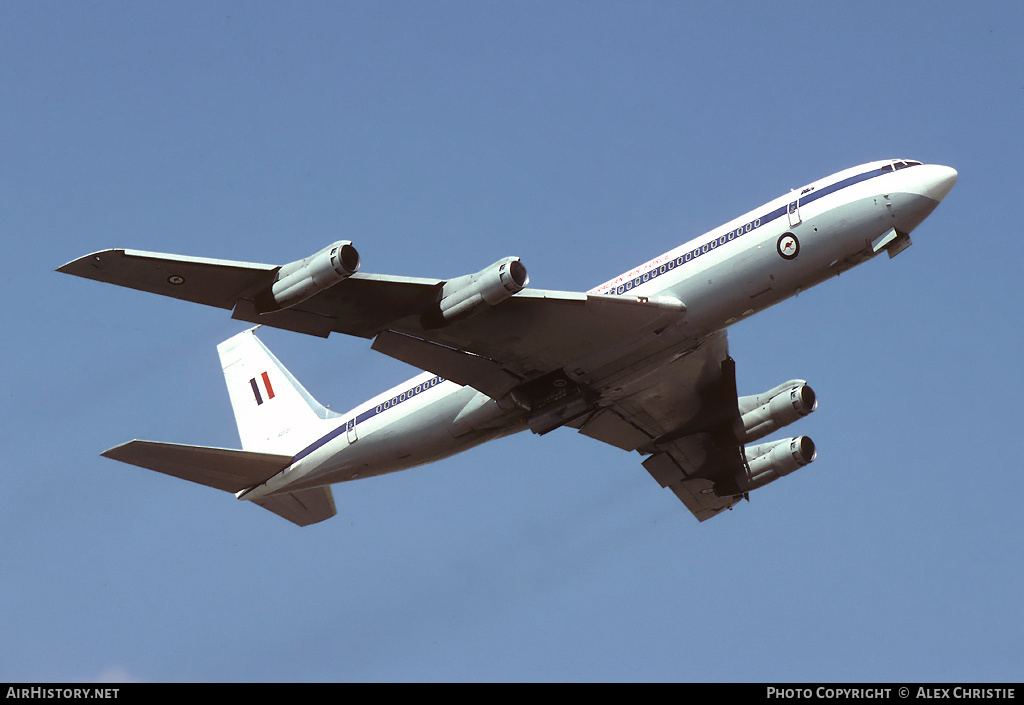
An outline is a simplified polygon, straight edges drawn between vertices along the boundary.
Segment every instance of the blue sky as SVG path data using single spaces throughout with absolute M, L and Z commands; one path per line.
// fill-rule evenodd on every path
M 0 481 L 0 680 L 276 681 L 319 680 L 1020 681 L 1024 662 L 1020 445 L 1022 200 L 1024 54 L 1018 41 L 1024 10 L 1018 3 L 683 3 L 649 2 L 56 3 L 0 2 L 0 221 L 7 259 L 2 354 L 6 375 L 0 434 L 7 459 Z M 338 517 L 304 530 L 219 492 L 100 458 L 99 452 L 132 438 L 232 447 L 239 445 L 214 346 L 245 327 L 224 312 L 59 275 L 53 269 L 92 250 L 123 247 L 279 264 L 303 257 L 339 237 L 355 241 L 367 272 L 446 277 L 469 273 L 505 255 L 521 256 L 538 288 L 586 290 L 777 196 L 848 166 L 895 156 L 954 166 L 960 182 L 898 258 L 876 260 L 730 329 L 741 393 L 756 393 L 794 376 L 809 380 L 819 395 L 819 411 L 792 428 L 818 444 L 818 462 L 755 493 L 732 512 L 701 525 L 628 454 L 564 430 L 540 438 L 521 434 L 430 466 L 335 488 Z M 416 373 L 357 339 L 319 339 L 265 329 L 260 336 L 321 402 L 345 409 Z

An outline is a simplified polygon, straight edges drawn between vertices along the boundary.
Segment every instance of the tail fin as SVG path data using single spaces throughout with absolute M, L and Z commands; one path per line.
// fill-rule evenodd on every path
M 292 455 L 309 442 L 322 435 L 324 422 L 340 416 L 319 404 L 264 345 L 255 335 L 253 327 L 223 342 L 217 346 L 243 448 L 248 451 Z

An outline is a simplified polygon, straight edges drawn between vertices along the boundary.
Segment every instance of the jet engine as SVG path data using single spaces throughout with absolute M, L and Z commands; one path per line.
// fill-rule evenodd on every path
M 813 412 L 817 407 L 816 394 L 803 380 L 791 380 L 762 394 L 738 398 L 738 406 L 741 415 L 734 428 L 736 439 L 745 444 L 755 441 Z
M 350 241 L 337 241 L 311 256 L 282 266 L 272 286 L 255 296 L 255 305 L 258 313 L 268 313 L 288 308 L 308 299 L 314 295 L 349 277 L 359 270 L 360 264 L 359 254 Z
M 440 301 L 423 315 L 424 327 L 440 327 L 452 321 L 472 315 L 484 307 L 498 304 L 525 288 L 528 282 L 527 270 L 517 257 L 507 257 L 474 274 L 450 280 L 443 285 Z
M 816 457 L 815 445 L 809 437 L 803 436 L 775 441 L 745 448 L 749 474 L 716 483 L 713 491 L 720 496 L 732 496 L 752 491 L 813 462 Z

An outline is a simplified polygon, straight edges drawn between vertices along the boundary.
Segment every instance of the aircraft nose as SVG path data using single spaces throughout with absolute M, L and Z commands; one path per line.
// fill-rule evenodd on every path
M 942 200 L 952 189 L 958 178 L 958 174 L 956 170 L 950 167 L 938 165 L 927 165 L 927 173 L 922 175 L 921 194 L 938 202 Z

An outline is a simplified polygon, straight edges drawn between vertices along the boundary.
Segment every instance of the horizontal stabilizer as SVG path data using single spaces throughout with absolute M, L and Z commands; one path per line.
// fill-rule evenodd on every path
M 236 493 L 262 483 L 290 465 L 293 459 L 289 456 L 238 450 L 135 440 L 104 452 L 103 456 L 232 493 Z M 264 497 L 253 502 L 258 505 L 300 526 L 305 526 L 325 520 L 337 514 L 330 487 L 320 487 Z
M 336 510 L 332 492 L 330 486 L 326 486 L 263 497 L 252 502 L 300 526 L 305 526 L 323 521 L 332 517 L 336 514 Z
M 236 493 L 265 481 L 290 465 L 293 457 L 248 451 L 134 440 L 103 452 L 103 456 L 232 493 Z

